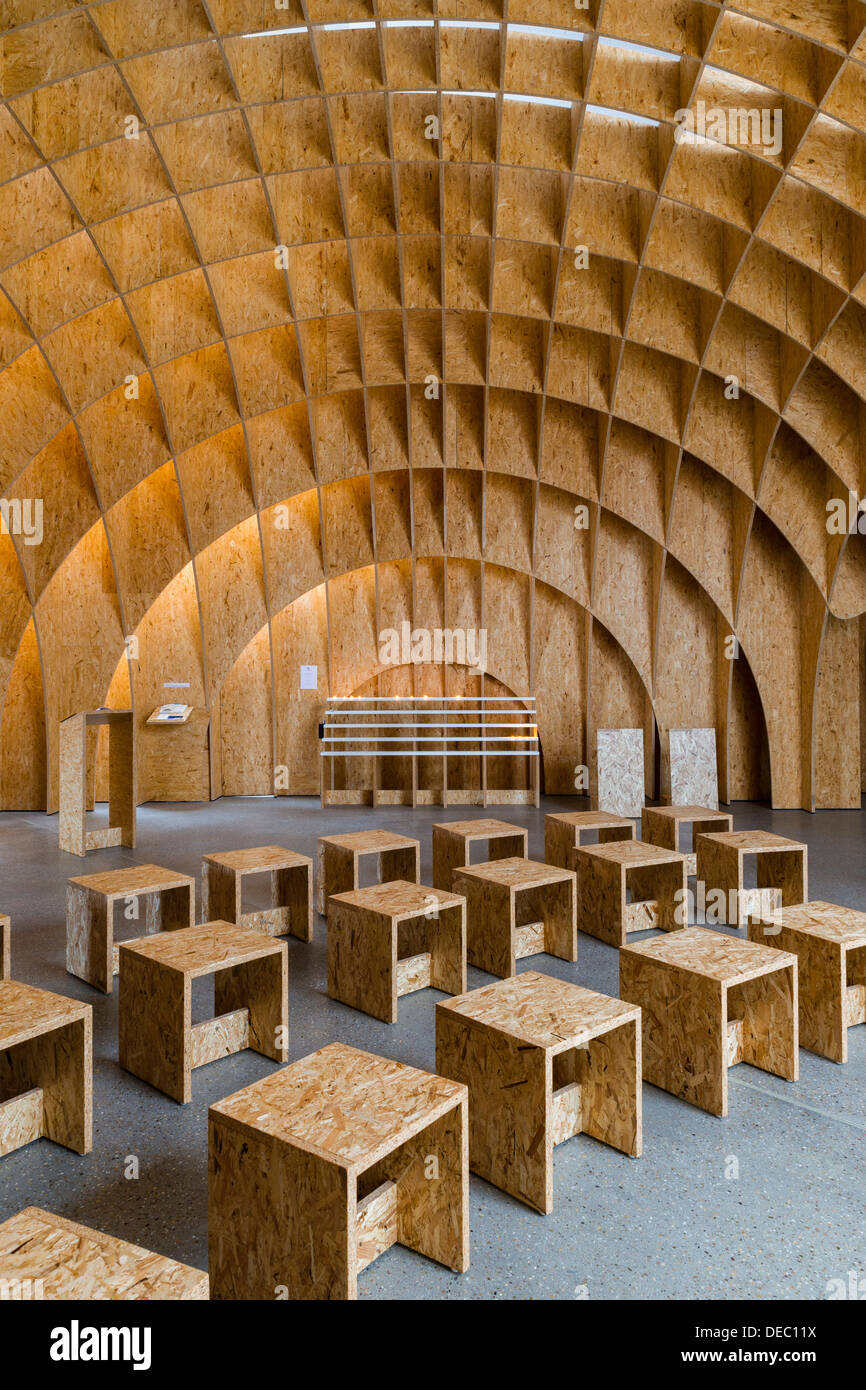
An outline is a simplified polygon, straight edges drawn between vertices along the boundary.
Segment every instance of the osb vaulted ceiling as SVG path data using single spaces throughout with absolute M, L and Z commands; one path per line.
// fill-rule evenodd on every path
M 827 502 L 866 494 L 863 400 L 866 384 L 866 5 L 858 0 L 757 0 L 746 6 L 678 0 L 553 0 L 142 0 L 1 0 L 3 101 L 0 134 L 0 480 L 5 498 L 42 503 L 43 536 L 0 535 L 1 806 L 55 805 L 57 720 L 85 707 L 133 702 L 141 726 L 171 680 L 184 681 L 203 721 L 167 758 L 163 733 L 141 742 L 142 797 L 269 791 L 275 762 L 290 767 L 290 791 L 315 790 L 317 704 L 327 691 L 441 689 L 442 672 L 381 673 L 376 635 L 400 623 L 486 629 L 494 688 L 537 693 L 548 791 L 569 791 L 598 726 L 714 724 L 719 741 L 723 796 L 772 795 L 776 805 L 860 805 L 866 537 L 828 530 Z M 779 148 L 729 138 L 675 139 L 680 111 L 766 111 Z M 298 697 L 299 663 L 319 664 L 319 697 Z

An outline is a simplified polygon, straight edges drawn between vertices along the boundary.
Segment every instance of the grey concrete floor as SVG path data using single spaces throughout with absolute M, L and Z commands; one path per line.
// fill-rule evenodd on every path
M 544 1218 L 476 1177 L 470 1179 L 471 1269 L 461 1277 L 396 1246 L 360 1276 L 360 1298 L 457 1299 L 827 1298 L 828 1280 L 866 1277 L 866 1026 L 850 1031 L 850 1061 L 845 1068 L 801 1050 L 799 1083 L 790 1084 L 743 1064 L 731 1072 L 730 1118 L 715 1118 L 651 1086 L 644 1085 L 644 1154 L 636 1161 L 581 1135 L 554 1151 L 554 1213 Z M 140 807 L 137 849 L 101 851 L 81 860 L 57 848 L 57 818 L 34 813 L 0 814 L 0 909 L 13 916 L 13 977 L 89 1002 L 94 1012 L 94 1149 L 84 1158 L 43 1140 L 0 1159 L 0 1221 L 33 1203 L 204 1269 L 207 1263 L 207 1106 L 275 1069 L 275 1064 L 248 1050 L 194 1072 L 192 1102 L 184 1108 L 118 1068 L 116 994 L 106 997 L 65 973 L 65 882 L 69 876 L 151 861 L 199 876 L 201 853 L 277 842 L 314 857 L 317 835 L 380 826 L 420 838 L 423 882 L 431 882 L 431 825 L 480 813 L 472 809 L 320 809 L 317 800 L 263 798 Z M 328 999 L 326 991 L 326 927 L 319 917 L 311 946 L 290 939 L 290 1051 L 292 1060 L 336 1039 L 431 1070 L 435 1065 L 434 1004 L 442 995 L 430 989 L 401 999 L 398 1023 L 391 1027 Z M 810 897 L 866 908 L 866 812 L 778 812 L 740 802 L 734 808 L 735 828 L 767 828 L 809 843 Z M 520 963 L 613 995 L 618 992 L 618 952 L 581 934 L 577 966 L 541 955 Z M 501 808 L 488 813 L 529 827 L 530 856 L 542 859 L 544 810 L 581 808 L 580 800 L 547 798 L 540 808 Z M 198 1017 L 209 1016 L 207 991 L 193 998 Z M 470 967 L 469 988 L 492 982 L 490 977 Z M 124 1176 L 129 1155 L 139 1158 L 138 1179 Z M 251 905 L 266 905 L 264 879 L 260 896 L 250 893 Z

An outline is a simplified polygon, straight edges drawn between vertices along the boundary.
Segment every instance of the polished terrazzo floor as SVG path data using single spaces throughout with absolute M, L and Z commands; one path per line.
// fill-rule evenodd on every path
M 478 1178 L 470 1180 L 471 1269 L 461 1277 L 396 1246 L 367 1269 L 358 1281 L 360 1298 L 457 1299 L 825 1298 L 829 1282 L 866 1271 L 866 1026 L 850 1033 L 850 1062 L 845 1068 L 801 1050 L 799 1082 L 793 1085 L 742 1064 L 731 1073 L 731 1116 L 721 1121 L 651 1086 L 644 1086 L 644 1154 L 634 1161 L 582 1135 L 555 1151 L 554 1212 L 543 1218 Z M 423 882 L 431 882 L 431 824 L 479 814 L 473 809 L 321 809 L 314 799 L 265 798 L 140 807 L 137 850 L 107 850 L 80 860 L 57 849 L 57 817 L 22 813 L 0 814 L 0 909 L 13 917 L 13 976 L 94 1005 L 94 1150 L 83 1158 L 44 1140 L 0 1159 L 0 1221 L 33 1203 L 200 1267 L 207 1263 L 207 1106 L 272 1070 L 276 1064 L 247 1051 L 194 1072 L 192 1102 L 184 1108 L 118 1068 L 116 1057 L 116 995 L 104 996 L 65 973 L 65 882 L 69 876 L 151 861 L 198 876 L 202 853 L 278 842 L 314 857 L 317 835 L 380 826 L 420 838 Z M 311 946 L 290 939 L 290 1055 L 294 1059 L 336 1039 L 431 1070 L 434 1064 L 434 990 L 402 998 L 398 1024 L 389 1026 L 327 999 L 326 928 L 319 917 Z M 739 802 L 733 807 L 735 829 L 765 828 L 809 843 L 810 896 L 866 909 L 866 812 L 772 812 L 765 807 Z M 617 951 L 582 934 L 576 967 L 544 955 L 519 963 L 616 995 Z M 540 808 L 492 808 L 488 814 L 528 826 L 531 857 L 543 858 L 544 810 L 579 809 L 581 801 L 547 798 Z M 208 1014 L 207 989 L 193 995 L 197 1018 Z M 492 979 L 470 967 L 470 989 Z M 138 1157 L 139 1178 L 125 1177 L 130 1155 Z

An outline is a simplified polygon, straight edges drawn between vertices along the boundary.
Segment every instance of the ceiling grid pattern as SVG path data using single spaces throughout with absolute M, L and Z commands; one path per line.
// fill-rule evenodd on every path
M 130 700 L 145 718 L 171 670 L 191 672 L 191 700 L 228 722 L 241 668 L 262 678 L 269 766 L 286 758 L 286 655 L 325 623 L 319 658 L 330 692 L 342 695 L 376 677 L 375 634 L 396 623 L 489 628 L 492 675 L 507 689 L 537 691 L 543 734 L 550 719 L 548 789 L 562 790 L 604 720 L 627 720 L 641 691 L 661 727 L 710 720 L 722 736 L 723 787 L 735 794 L 746 688 L 724 645 L 738 638 L 766 720 L 775 805 L 859 804 L 859 788 L 830 748 L 861 720 L 842 691 L 862 660 L 866 537 L 827 529 L 828 502 L 866 495 L 866 6 L 858 0 L 588 0 L 295 0 L 96 0 L 0 0 L 0 495 L 45 501 L 45 540 L 0 534 L 5 607 L 0 622 L 0 726 L 10 765 L 0 773 L 0 806 L 33 796 L 25 768 L 35 735 L 46 743 L 45 804 L 52 805 L 56 720 L 87 705 Z M 780 148 L 680 134 L 679 113 L 781 110 Z M 621 703 L 606 692 L 616 660 L 624 673 Z M 143 653 L 126 663 L 123 643 L 134 635 Z

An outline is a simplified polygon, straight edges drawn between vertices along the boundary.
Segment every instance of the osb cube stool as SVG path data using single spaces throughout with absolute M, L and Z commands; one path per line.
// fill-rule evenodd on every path
M 724 908 L 717 910 L 716 921 L 740 926 L 752 916 L 760 917 L 765 910 L 767 893 L 781 906 L 799 905 L 808 899 L 807 845 L 763 830 L 701 834 L 697 840 L 697 877 L 705 886 L 705 894 L 718 893 L 724 894 Z M 748 853 L 756 856 L 756 890 L 744 890 L 744 858 Z
M 570 851 L 582 845 L 584 834 L 597 833 L 598 843 L 607 843 L 622 840 L 635 840 L 635 825 L 633 821 L 625 817 L 602 811 L 580 812 L 548 813 L 545 817 L 545 859 L 547 863 L 568 869 Z
M 624 945 L 629 934 L 654 928 L 673 932 L 687 922 L 687 865 L 685 855 L 639 841 L 620 841 L 606 844 L 580 846 L 570 852 L 571 865 L 577 871 L 579 908 L 578 925 L 581 931 L 617 947 Z
M 800 1046 L 840 1063 L 848 1061 L 848 1028 L 866 1023 L 866 913 L 820 901 L 778 909 L 770 922 L 751 921 L 748 928 L 749 940 L 796 955 L 798 963 L 799 1021 Z
M 88 1153 L 92 1147 L 92 1006 L 20 982 L 0 980 L 0 1157 L 43 1136 L 80 1154 Z
M 378 882 L 407 881 L 420 882 L 420 842 L 385 830 L 372 830 L 320 837 L 318 843 L 318 912 L 323 915 L 327 912 L 327 899 L 333 894 L 351 891 L 359 887 L 359 861 L 362 856 L 373 855 L 378 859 Z
M 576 885 L 574 872 L 517 857 L 456 869 L 453 875 L 453 890 L 467 899 L 467 956 L 469 963 L 505 979 L 515 974 L 517 960 L 543 952 L 574 962 L 577 958 Z
M 534 971 L 528 971 L 436 1006 L 436 1071 L 468 1085 L 470 1169 L 542 1213 L 550 1213 L 553 1205 L 553 1147 L 583 1132 L 636 1158 L 642 1149 L 641 1040 L 640 1010 L 632 1005 Z
M 686 855 L 689 875 L 697 874 L 697 858 L 695 849 L 699 834 L 718 832 L 729 832 L 733 830 L 733 818 L 731 814 L 703 807 L 689 805 L 644 807 L 641 813 L 641 838 L 643 842 L 678 851 L 680 847 L 680 825 L 692 825 L 692 852 Z
M 11 974 L 11 920 L 8 915 L 0 914 L 0 980 L 10 978 Z
M 462 994 L 466 989 L 466 900 L 449 892 L 400 881 L 331 896 L 328 901 L 328 995 L 390 1024 L 398 1020 L 398 997 L 430 987 L 452 994 Z
M 191 1101 L 191 1070 L 247 1048 L 280 1062 L 287 1061 L 288 1005 L 288 945 L 231 923 L 213 922 L 120 945 L 119 1021 L 119 1065 L 181 1103 Z M 191 1025 L 192 979 L 214 975 L 215 1018 Z
M 120 1301 L 185 1300 L 206 1300 L 208 1296 L 208 1275 L 204 1272 L 38 1208 L 28 1207 L 0 1225 L 0 1288 L 12 1289 L 14 1298 L 41 1300 L 116 1300 Z
M 433 824 L 433 881 L 435 888 L 451 891 L 453 870 L 470 864 L 471 846 L 480 841 L 487 845 L 487 855 L 482 857 L 489 861 L 513 857 L 527 858 L 528 854 L 528 830 L 499 820 L 486 818 Z
M 118 953 L 114 941 L 114 909 L 116 903 L 135 904 L 135 921 L 142 923 L 144 935 L 190 927 L 195 921 L 195 878 L 151 864 L 68 879 L 66 906 L 66 971 L 108 994 L 112 992 L 114 976 L 118 969 Z M 138 898 L 145 898 L 143 918 L 138 917 Z
M 469 1266 L 467 1091 L 463 1085 L 336 1042 L 211 1106 L 209 1113 L 209 1262 L 212 1298 L 226 1300 L 355 1299 L 358 1274 L 391 1245 L 399 1243 L 461 1273 Z
M 728 1069 L 742 1061 L 792 1081 L 798 1078 L 797 963 L 793 955 L 697 926 L 667 936 L 625 946 L 620 951 L 620 997 L 641 1007 L 643 1035 L 643 1077 L 647 1081 L 711 1113 L 724 1117 L 728 1112 Z
M 222 920 L 274 936 L 287 933 L 306 942 L 313 940 L 313 862 L 310 858 L 278 846 L 264 847 L 206 854 L 202 858 L 202 915 L 204 920 Z M 271 908 L 257 911 L 242 912 L 242 892 L 244 876 L 269 873 Z

